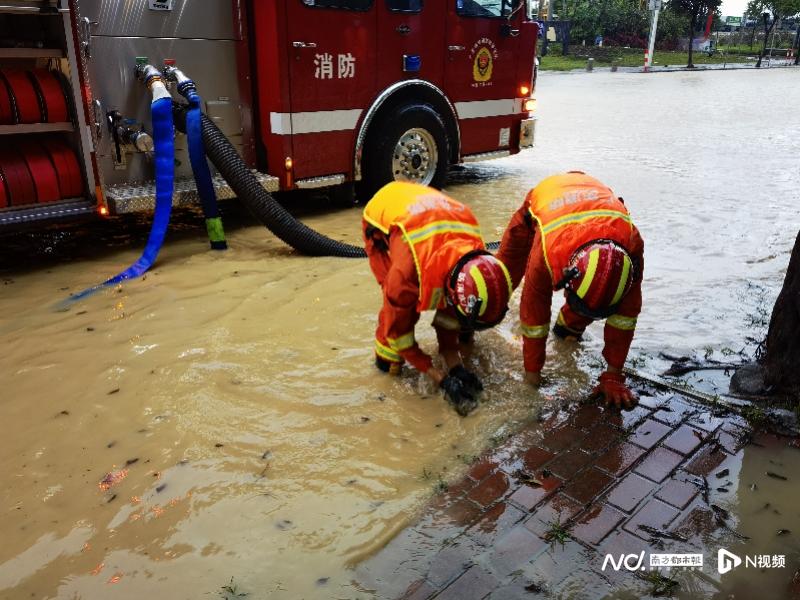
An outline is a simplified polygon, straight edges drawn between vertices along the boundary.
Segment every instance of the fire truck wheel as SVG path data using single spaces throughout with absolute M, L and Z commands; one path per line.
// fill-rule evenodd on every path
M 443 121 L 435 109 L 427 104 L 412 104 L 401 107 L 376 126 L 373 145 L 368 142 L 364 177 L 366 190 L 369 194 L 363 201 L 367 200 L 384 185 L 392 181 L 409 181 L 439 188 L 443 186 L 447 174 L 449 150 L 446 131 Z

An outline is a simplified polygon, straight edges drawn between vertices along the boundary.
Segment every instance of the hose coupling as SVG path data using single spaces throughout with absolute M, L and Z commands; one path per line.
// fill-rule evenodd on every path
M 137 78 L 150 88 L 157 81 L 162 81 L 161 73 L 153 65 L 139 62 L 137 62 L 135 69 L 135 74 Z
M 198 91 L 197 90 L 196 84 L 189 78 L 178 68 L 172 63 L 165 63 L 163 71 L 164 80 L 172 82 L 176 82 L 178 91 L 182 96 L 187 97 L 190 93 Z

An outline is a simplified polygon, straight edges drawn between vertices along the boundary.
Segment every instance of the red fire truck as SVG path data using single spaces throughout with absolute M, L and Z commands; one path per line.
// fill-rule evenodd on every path
M 171 59 L 196 82 L 205 102 L 204 111 L 229 138 L 269 191 L 358 184 L 364 197 L 394 178 L 440 186 L 450 164 L 510 155 L 534 143 L 535 48 L 538 31 L 525 0 L 163 0 L 3 0 L 0 15 L 0 226 L 79 215 L 124 213 L 153 208 L 154 193 L 148 93 L 133 76 L 136 57 L 146 57 L 154 66 Z M 180 135 L 176 143 L 176 206 L 197 200 L 185 142 Z M 214 184 L 221 199 L 232 195 L 227 183 L 217 176 Z

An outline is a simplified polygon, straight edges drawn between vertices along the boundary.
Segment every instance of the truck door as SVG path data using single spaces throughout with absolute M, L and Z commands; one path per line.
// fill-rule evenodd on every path
M 445 24 L 446 4 L 440 0 L 375 0 L 378 4 L 378 55 L 381 67 L 377 74 L 377 89 L 381 91 L 393 83 L 406 79 L 424 79 L 442 88 L 444 81 L 444 60 L 441 35 Z
M 373 96 L 375 88 L 376 12 L 374 3 L 381 0 L 286 0 L 287 36 L 289 63 L 290 113 L 270 114 L 272 133 L 277 129 L 292 135 L 293 171 L 295 181 L 320 176 L 346 174 L 352 172 L 352 151 L 357 123 Z
M 510 147 L 511 131 L 521 112 L 520 92 L 517 72 L 520 22 L 524 12 L 521 0 L 446 0 L 448 7 L 446 35 L 447 64 L 445 71 L 445 90 L 455 104 L 461 129 L 462 155 L 487 152 Z

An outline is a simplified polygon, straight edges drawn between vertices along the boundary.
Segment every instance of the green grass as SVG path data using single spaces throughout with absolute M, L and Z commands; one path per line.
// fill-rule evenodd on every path
M 558 542 L 563 546 L 569 538 L 569 530 L 567 526 L 559 520 L 553 520 L 547 524 L 549 528 L 545 535 L 545 539 L 553 543 Z
M 618 51 L 602 56 L 595 57 L 594 63 L 595 67 L 609 67 L 615 64 L 622 67 L 642 67 L 644 58 L 643 51 L 639 49 L 619 49 Z M 565 71 L 576 69 L 585 69 L 587 62 L 587 57 L 573 54 L 566 56 L 561 55 L 560 52 L 552 52 L 546 56 L 540 58 L 540 68 L 544 70 Z M 720 51 L 711 56 L 696 51 L 693 55 L 693 61 L 694 65 L 717 64 L 729 62 L 753 62 L 746 56 L 725 54 Z M 686 66 L 688 61 L 688 52 L 668 51 L 655 51 L 653 66 Z

